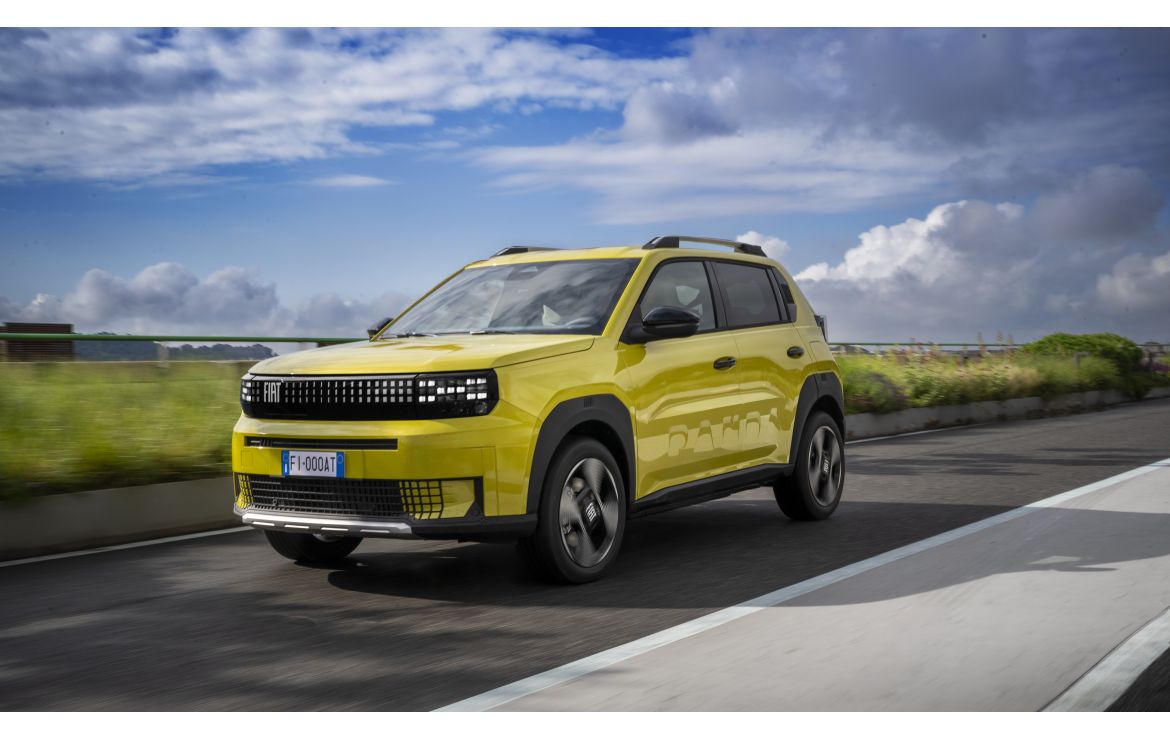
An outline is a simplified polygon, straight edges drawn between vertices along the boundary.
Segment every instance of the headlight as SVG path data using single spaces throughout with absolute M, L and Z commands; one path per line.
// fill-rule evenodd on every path
M 415 385 L 415 395 L 420 418 L 439 418 L 486 415 L 493 409 L 498 400 L 498 389 L 495 372 L 481 372 L 430 374 L 416 376 Z

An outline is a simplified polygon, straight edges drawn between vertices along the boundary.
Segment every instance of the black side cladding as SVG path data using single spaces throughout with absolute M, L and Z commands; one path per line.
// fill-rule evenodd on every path
M 829 406 L 828 410 L 840 426 L 843 439 L 846 434 L 845 424 L 843 391 L 839 378 L 832 372 L 810 374 L 802 386 L 795 419 L 790 447 L 789 462 L 794 459 L 801 431 L 811 410 L 824 400 Z
M 538 511 L 545 474 L 557 449 L 565 438 L 575 427 L 588 422 L 600 423 L 609 428 L 620 442 L 622 449 L 614 452 L 624 469 L 628 497 L 632 501 L 635 496 L 636 481 L 634 436 L 631 417 L 625 406 L 617 397 L 608 394 L 581 397 L 564 401 L 555 408 L 545 421 L 539 432 L 529 477 L 526 513 L 532 514 Z

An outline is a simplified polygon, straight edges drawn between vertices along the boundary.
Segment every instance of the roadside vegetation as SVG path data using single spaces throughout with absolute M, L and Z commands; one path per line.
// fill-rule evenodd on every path
M 0 499 L 226 475 L 230 472 L 230 430 L 239 414 L 238 382 L 252 362 L 0 363 Z M 1154 385 L 1170 385 L 1170 368 L 1156 364 L 1153 373 L 1141 365 L 1142 351 L 1130 341 L 1114 335 L 1056 335 L 1007 353 L 989 353 L 974 345 L 965 356 L 944 353 L 928 346 L 913 346 L 876 355 L 848 355 L 839 357 L 845 388 L 847 413 L 885 413 L 901 409 L 1033 396 L 1051 397 L 1071 392 L 1114 389 L 1139 399 Z
M 252 364 L 200 362 L 142 363 L 0 363 L 0 500 L 33 495 L 124 486 L 225 475 L 230 472 L 230 431 L 239 413 L 238 392 L 240 375 Z
M 1037 396 L 1047 398 L 1069 393 L 1098 390 L 1117 390 L 1139 400 L 1153 387 L 1170 384 L 1166 366 L 1142 367 L 1142 350 L 1130 340 L 1111 334 L 1074 335 L 1056 334 L 1011 351 L 992 353 L 975 345 L 961 353 L 945 353 L 929 346 L 913 346 L 872 355 L 848 355 L 837 357 L 843 376 L 847 413 L 886 413 L 909 408 L 953 405 L 973 402 Z

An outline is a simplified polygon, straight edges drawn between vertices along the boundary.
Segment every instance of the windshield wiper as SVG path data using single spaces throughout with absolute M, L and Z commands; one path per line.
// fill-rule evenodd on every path
M 492 334 L 514 334 L 517 332 L 497 329 L 476 329 L 466 332 L 471 335 Z
M 403 332 L 399 333 L 388 333 L 384 334 L 379 338 L 403 338 L 426 337 L 433 337 L 437 336 L 436 334 L 419 332 Z

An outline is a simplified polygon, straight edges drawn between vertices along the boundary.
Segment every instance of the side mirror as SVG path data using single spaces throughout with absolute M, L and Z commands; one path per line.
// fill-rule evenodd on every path
M 376 335 L 388 324 L 392 321 L 394 317 L 385 317 L 368 328 L 367 331 L 368 336 L 371 340 Z
M 701 319 L 693 313 L 682 308 L 666 306 L 652 308 L 643 318 L 640 326 L 635 326 L 631 333 L 633 338 L 639 341 L 647 341 L 657 338 L 678 338 L 690 336 L 697 332 Z

